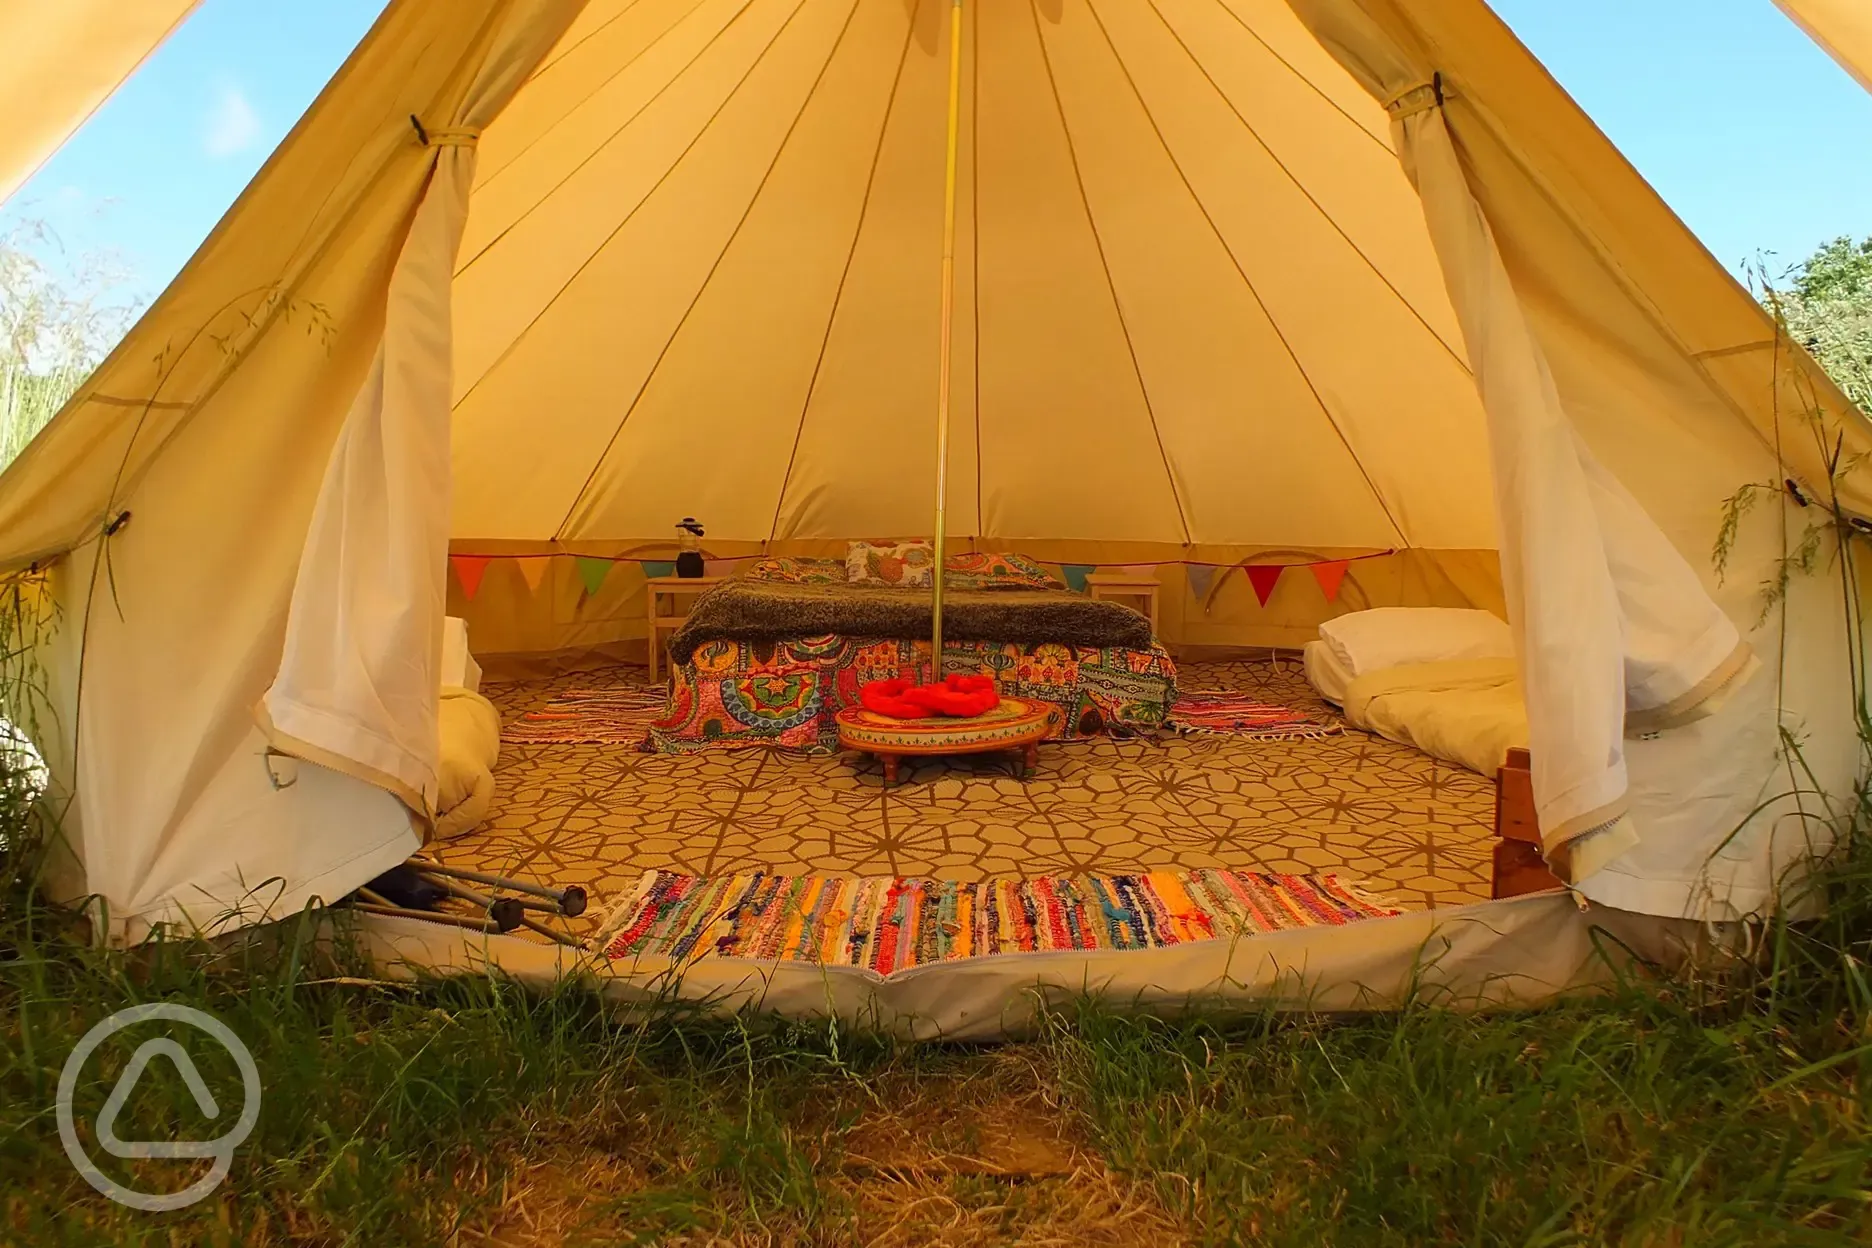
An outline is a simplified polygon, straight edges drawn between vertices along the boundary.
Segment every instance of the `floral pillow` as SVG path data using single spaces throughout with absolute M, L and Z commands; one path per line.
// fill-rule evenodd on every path
M 752 564 L 745 573 L 745 579 L 796 584 L 818 584 L 841 583 L 847 580 L 844 565 L 837 559 L 821 558 L 773 557 L 759 560 Z
M 910 588 L 926 588 L 931 586 L 934 555 L 932 544 L 927 541 L 909 541 L 892 544 L 853 542 L 849 543 L 846 564 L 846 578 L 849 583 Z
M 972 553 L 949 556 L 945 559 L 945 586 L 963 589 L 1065 589 L 1064 583 L 1052 576 L 1039 564 L 1023 556 L 1009 554 Z

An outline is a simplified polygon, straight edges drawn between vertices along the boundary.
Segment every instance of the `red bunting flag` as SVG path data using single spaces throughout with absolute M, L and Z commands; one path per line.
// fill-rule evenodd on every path
M 472 602 L 481 584 L 487 567 L 491 561 L 491 557 L 472 555 L 451 555 L 450 562 L 466 598 Z
M 1260 605 L 1266 607 L 1285 565 L 1245 565 L 1244 570 L 1251 584 Z
M 1340 588 L 1349 568 L 1349 561 L 1340 560 L 1311 564 L 1311 569 L 1328 603 L 1336 602 Z
M 536 594 L 550 567 L 551 557 L 524 557 L 515 560 L 530 592 Z

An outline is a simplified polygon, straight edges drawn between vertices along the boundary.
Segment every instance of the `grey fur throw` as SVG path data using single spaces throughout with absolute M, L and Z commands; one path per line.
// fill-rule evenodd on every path
M 861 638 L 922 640 L 931 634 L 931 591 L 838 584 L 797 584 L 736 579 L 723 584 L 697 598 L 687 618 L 668 641 L 672 662 L 687 663 L 699 647 L 713 640 L 764 642 L 829 634 Z M 1147 618 L 1125 606 L 1062 590 L 949 590 L 944 595 L 945 640 L 1015 643 L 1053 643 L 1148 650 L 1153 642 Z

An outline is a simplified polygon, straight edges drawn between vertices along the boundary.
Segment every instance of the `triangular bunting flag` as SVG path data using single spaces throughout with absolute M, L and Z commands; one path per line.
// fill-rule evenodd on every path
M 450 555 L 450 562 L 466 598 L 472 602 L 481 584 L 487 567 L 491 561 L 491 557 L 474 555 Z
M 1199 603 L 1206 613 L 1209 606 L 1209 595 L 1216 578 L 1218 569 L 1211 565 L 1191 564 L 1186 567 L 1186 576 L 1191 589 Z
M 517 558 L 515 561 L 530 593 L 536 593 L 550 568 L 551 556 Z
M 1310 565 L 1314 576 L 1320 587 L 1328 603 L 1336 602 L 1340 588 L 1349 568 L 1349 561 L 1341 560 Z
M 577 573 L 588 597 L 595 597 L 607 578 L 612 568 L 612 561 L 605 559 L 589 557 L 577 557 L 575 561 Z
M 1087 580 L 1090 574 L 1096 570 L 1096 565 L 1061 565 L 1062 576 L 1068 586 L 1073 592 L 1082 593 L 1086 592 Z
M 645 576 L 650 579 L 673 576 L 675 572 L 675 563 L 671 561 L 641 561 L 642 570 Z
M 1284 569 L 1284 565 L 1245 565 L 1244 570 L 1251 584 L 1260 605 L 1265 607 Z

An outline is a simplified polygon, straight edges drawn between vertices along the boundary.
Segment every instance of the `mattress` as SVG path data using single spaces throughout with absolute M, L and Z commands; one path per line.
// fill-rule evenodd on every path
M 1328 702 L 1336 706 L 1343 706 L 1347 689 L 1354 676 L 1345 668 L 1329 645 L 1321 640 L 1314 640 L 1303 646 L 1303 661 L 1306 678 L 1313 688 Z
M 1353 725 L 1492 778 L 1502 765 L 1509 749 L 1528 745 L 1528 725 L 1514 661 L 1505 659 L 1473 659 L 1460 661 L 1401 665 L 1358 677 L 1347 685 L 1342 705 L 1347 720 Z

